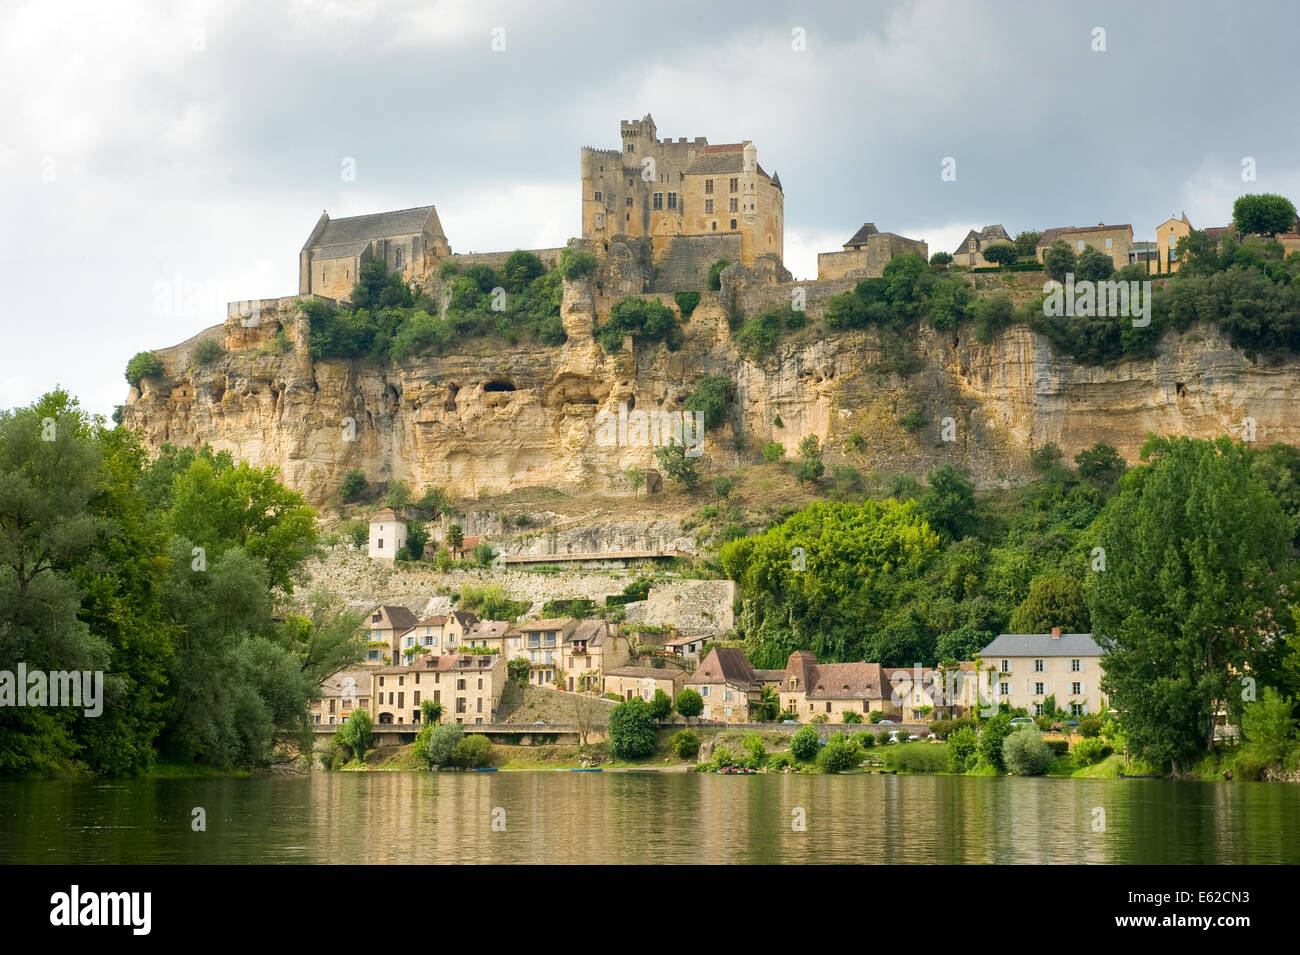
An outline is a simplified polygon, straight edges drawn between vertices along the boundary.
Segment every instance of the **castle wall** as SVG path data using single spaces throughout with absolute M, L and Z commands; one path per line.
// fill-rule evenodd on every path
M 833 279 L 849 276 L 859 279 L 882 276 L 884 268 L 895 255 L 916 254 L 928 261 L 928 247 L 926 243 L 889 233 L 881 233 L 870 237 L 865 248 L 818 254 L 818 280 Z
M 459 264 L 462 270 L 474 265 L 485 265 L 498 271 L 504 267 L 506 261 L 515 250 L 477 253 L 457 253 L 450 256 L 450 260 Z M 553 248 L 522 250 L 531 252 L 539 257 L 548 269 L 556 267 L 563 248 Z
M 741 261 L 741 237 L 737 234 L 670 237 L 663 243 L 663 253 L 656 256 L 655 265 L 658 271 L 650 287 L 654 292 L 673 292 L 681 290 L 703 290 L 707 289 L 708 271 L 718 259 L 726 259 L 733 263 Z
M 745 317 L 749 318 L 763 311 L 783 308 L 792 304 L 794 289 L 802 289 L 805 301 L 805 313 L 810 321 L 823 319 L 826 300 L 835 295 L 852 291 L 861 279 L 854 277 L 826 280 L 782 282 L 777 284 L 756 284 L 734 290 L 730 295 Z

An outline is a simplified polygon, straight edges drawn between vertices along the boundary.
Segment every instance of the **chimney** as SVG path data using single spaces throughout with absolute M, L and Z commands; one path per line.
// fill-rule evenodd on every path
M 1060 627 L 1053 627 L 1051 630 L 1051 635 L 1052 639 L 1059 639 L 1061 634 Z

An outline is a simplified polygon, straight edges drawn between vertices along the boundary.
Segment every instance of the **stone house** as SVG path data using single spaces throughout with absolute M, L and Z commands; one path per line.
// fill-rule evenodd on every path
M 373 674 L 372 716 L 377 724 L 421 724 L 421 701 L 430 700 L 443 704 L 442 721 L 473 725 L 494 722 L 507 678 L 505 660 L 499 655 L 430 655 L 412 665 L 379 668 Z
M 321 697 L 310 704 L 309 711 L 312 723 L 316 725 L 336 725 L 345 722 L 355 709 L 369 709 L 372 686 L 373 668 L 362 668 L 342 671 L 325 679 L 321 685 Z
M 400 273 L 408 281 L 426 276 L 437 259 L 450 255 L 450 248 L 433 205 L 402 210 L 335 219 L 323 212 L 300 252 L 299 295 L 315 295 L 342 301 L 349 300 L 361 266 L 370 261 L 385 261 L 390 272 Z
M 536 686 L 549 686 L 553 684 L 563 665 L 564 645 L 577 628 L 578 622 L 575 618 L 548 618 L 517 625 L 519 636 L 518 654 L 529 661 L 529 683 Z
M 889 687 L 889 699 L 895 712 L 900 714 L 902 721 L 910 723 L 924 722 L 966 714 L 979 703 L 979 691 L 974 663 L 970 661 L 960 661 L 955 669 L 948 670 L 926 667 L 898 668 L 882 672 Z
M 818 664 L 814 655 L 807 651 L 794 651 L 788 659 L 779 692 L 781 710 L 793 712 L 800 722 L 809 722 L 816 717 L 824 716 L 826 722 L 843 723 L 845 712 L 857 713 L 864 723 L 869 721 L 869 714 L 874 710 L 890 715 L 898 713 L 899 708 L 892 700 L 892 688 L 880 665 L 867 662 Z
M 972 229 L 952 253 L 954 264 L 965 265 L 972 268 L 985 267 L 994 265 L 983 258 L 983 250 L 993 244 L 1012 243 L 1013 239 L 1001 224 L 991 224 L 980 230 Z
M 600 677 L 607 669 L 620 667 L 629 657 L 630 651 L 628 639 L 618 631 L 618 627 L 600 619 L 586 619 L 577 621 L 571 632 L 564 638 L 562 664 L 566 688 L 570 691 L 594 690 L 600 686 Z
M 757 703 L 761 697 L 762 684 L 743 651 L 737 648 L 715 647 L 685 682 L 687 686 L 699 692 L 703 701 L 702 720 L 718 722 L 748 722 L 750 703 Z
M 370 517 L 369 526 L 368 556 L 372 559 L 395 561 L 398 550 L 405 546 L 408 528 L 407 523 L 390 508 L 384 508 Z
M 1116 270 L 1129 264 L 1130 247 L 1134 244 L 1131 224 L 1109 225 L 1099 223 L 1097 227 L 1056 227 L 1045 230 L 1036 247 L 1037 261 L 1044 262 L 1044 252 L 1057 239 L 1063 239 L 1077 255 L 1090 245 L 1110 256 Z
M 410 662 L 410 657 L 417 647 L 428 648 L 426 652 L 447 654 L 456 652 L 457 648 L 468 645 L 465 639 L 468 632 L 479 623 L 479 618 L 471 612 L 453 611 L 448 614 L 435 616 L 416 621 L 410 629 L 401 634 L 400 648 L 405 662 Z
M 843 245 L 842 252 L 818 253 L 818 280 L 842 278 L 858 278 L 862 279 L 882 276 L 885 267 L 894 256 L 906 254 L 916 254 L 928 261 L 928 246 L 925 242 L 878 230 L 874 223 L 863 223 L 860 229 Z
M 390 649 L 382 649 L 376 646 L 367 649 L 366 663 L 396 665 L 401 661 L 401 637 L 413 628 L 417 621 L 415 615 L 405 607 L 392 605 L 383 605 L 371 611 L 363 625 L 369 630 L 372 643 L 386 643 Z
M 1024 708 L 1032 715 L 1041 715 L 1044 702 L 1048 696 L 1054 696 L 1057 707 L 1075 716 L 1100 713 L 1109 705 L 1100 687 L 1103 670 L 1103 652 L 1090 634 L 1064 633 L 1054 627 L 1049 634 L 1001 634 L 979 653 L 987 668 L 988 695 L 998 703 L 1006 702 L 1013 708 Z
M 688 661 L 698 661 L 700 652 L 705 644 L 709 641 L 709 637 L 702 635 L 688 635 L 674 638 L 665 642 L 664 647 L 669 650 L 676 656 Z
M 1166 274 L 1178 270 L 1177 247 L 1178 240 L 1189 234 L 1193 227 L 1184 212 L 1180 218 L 1170 218 L 1156 227 L 1155 247 L 1157 271 Z
M 612 693 L 629 700 L 637 697 L 647 702 L 653 700 L 656 690 L 661 690 L 674 700 L 684 686 L 687 675 L 685 670 L 666 667 L 662 668 L 625 666 L 613 668 L 604 672 L 600 688 L 602 693 Z

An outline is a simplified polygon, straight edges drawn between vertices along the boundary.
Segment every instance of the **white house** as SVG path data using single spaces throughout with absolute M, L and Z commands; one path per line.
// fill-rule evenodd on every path
M 397 551 L 405 545 L 407 537 L 407 524 L 390 508 L 386 508 L 373 515 L 370 519 L 368 556 L 373 559 L 395 560 Z

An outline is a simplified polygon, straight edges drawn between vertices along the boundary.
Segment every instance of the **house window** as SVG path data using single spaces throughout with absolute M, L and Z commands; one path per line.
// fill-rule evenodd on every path
M 1004 658 L 1001 662 L 1001 672 L 1009 673 L 1011 670 L 1010 661 Z
M 385 679 L 382 675 L 379 678 L 379 686 L 382 687 L 386 684 L 384 684 Z
M 457 680 L 456 690 L 463 691 L 466 687 L 466 680 L 462 678 Z
M 627 183 L 628 187 L 632 187 L 634 181 L 632 177 L 628 177 Z
M 710 686 L 703 686 L 700 691 L 702 697 L 710 697 Z
M 1043 704 L 1039 703 L 1035 703 L 1033 706 L 1033 716 L 1043 716 Z
M 999 695 L 1005 696 L 1009 695 L 1010 691 L 1009 687 L 1009 683 L 1005 682 L 1001 682 L 999 685 Z
M 397 693 L 397 707 L 404 707 L 404 691 Z
M 713 200 L 710 199 L 705 201 L 705 210 L 706 214 L 712 214 L 714 210 Z
M 1113 241 L 1112 238 L 1105 238 L 1105 249 L 1111 249 Z
M 1041 659 L 1036 659 L 1034 662 L 1034 668 L 1035 672 L 1044 672 L 1044 661 Z
M 463 697 L 457 697 L 456 700 L 455 713 L 462 714 L 466 713 L 466 699 Z
M 677 194 L 674 192 L 669 192 L 668 197 L 667 208 L 674 211 L 677 207 Z
M 738 178 L 732 177 L 729 182 L 730 192 L 734 193 L 738 191 Z
M 421 699 L 420 698 L 420 691 L 413 691 L 413 706 L 418 707 L 420 706 Z
M 1080 251 L 1084 250 L 1085 244 L 1084 240 L 1077 240 L 1077 249 Z
M 482 697 L 478 697 L 476 701 L 476 712 L 481 713 L 483 709 L 482 704 Z
M 724 690 L 723 699 L 725 701 L 730 701 L 731 697 L 731 694 L 729 690 Z
M 634 153 L 634 143 L 628 143 L 626 149 L 627 153 Z
M 384 543 L 383 538 L 377 538 L 377 549 L 383 549 Z
M 481 691 L 483 688 L 483 681 L 480 677 L 477 681 L 477 689 Z
M 729 200 L 729 212 L 734 213 L 738 212 L 738 199 L 733 198 Z
M 395 264 L 398 269 L 402 268 L 403 260 L 403 252 L 400 248 L 396 250 L 395 259 Z
M 828 700 L 825 705 L 825 712 L 830 714 L 832 704 Z
M 1082 687 L 1082 683 L 1078 682 L 1072 682 L 1071 687 L 1071 691 L 1072 695 L 1082 695 L 1083 692 Z
M 717 227 L 717 222 L 713 220 L 710 224 L 711 228 L 712 231 L 716 231 Z
M 1070 712 L 1072 716 L 1082 716 L 1086 714 L 1086 704 L 1078 703 L 1070 703 Z
M 730 229 L 734 231 L 737 227 L 737 221 L 734 217 L 730 221 Z
M 1044 695 L 1044 683 L 1040 682 L 1036 682 L 1034 685 L 1034 695 Z
M 705 182 L 705 194 L 713 194 L 714 190 L 714 180 L 708 178 Z
M 1081 661 L 1080 659 L 1071 659 L 1071 672 L 1079 672 L 1082 670 Z
M 661 210 L 663 207 L 663 194 L 657 191 L 653 196 L 652 208 L 656 210 Z

